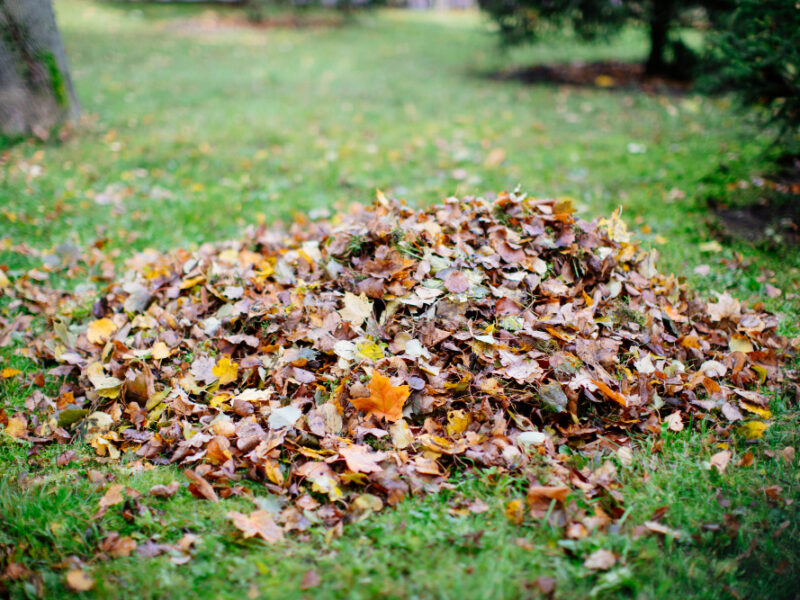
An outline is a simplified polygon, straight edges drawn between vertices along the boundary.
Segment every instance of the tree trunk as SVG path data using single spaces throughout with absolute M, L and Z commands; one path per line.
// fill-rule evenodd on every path
M 665 74 L 667 70 L 667 65 L 665 57 L 665 53 L 669 40 L 669 30 L 674 14 L 674 0 L 653 0 L 650 12 L 650 54 L 646 64 L 646 70 L 647 74 L 652 75 Z
M 66 119 L 77 116 L 79 107 L 70 78 L 63 46 L 55 21 L 51 0 L 0 0 L 0 135 L 11 137 L 34 135 L 43 138 L 48 137 L 51 130 Z

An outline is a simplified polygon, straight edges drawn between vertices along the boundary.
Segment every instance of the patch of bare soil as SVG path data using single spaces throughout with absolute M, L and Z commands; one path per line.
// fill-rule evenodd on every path
M 500 80 L 516 80 L 531 84 L 555 84 L 612 89 L 639 89 L 648 93 L 683 93 L 691 86 L 691 82 L 646 75 L 643 64 L 615 61 L 575 62 L 567 64 L 538 65 L 522 68 L 501 71 L 493 74 L 492 78 Z
M 742 239 L 751 243 L 777 245 L 800 245 L 800 156 L 788 156 L 779 161 L 779 171 L 773 179 L 754 177 L 749 180 L 743 180 L 731 185 L 731 195 L 724 203 L 715 198 L 710 200 L 710 205 L 716 219 L 712 225 L 722 237 Z

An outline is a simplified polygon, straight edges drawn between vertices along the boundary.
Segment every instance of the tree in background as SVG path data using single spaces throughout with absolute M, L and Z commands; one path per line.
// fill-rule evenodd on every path
M 688 76 L 693 64 L 693 54 L 674 32 L 677 26 L 688 23 L 701 11 L 709 23 L 714 23 L 732 7 L 729 0 L 645 0 L 637 1 L 615 0 L 479 0 L 479 4 L 498 23 L 503 40 L 507 43 L 514 44 L 533 41 L 536 35 L 549 28 L 571 26 L 579 35 L 589 40 L 616 32 L 623 26 L 632 22 L 645 23 L 649 30 L 650 50 L 646 65 L 647 74 L 655 75 Z
M 722 27 L 709 38 L 709 48 L 711 73 L 706 80 L 715 91 L 735 90 L 746 105 L 766 106 L 768 118 L 781 126 L 781 141 L 798 143 L 796 137 L 800 132 L 800 4 L 795 0 L 738 0 L 736 9 L 730 17 L 726 27 Z
M 53 128 L 67 118 L 77 115 L 79 109 L 70 78 L 64 51 L 50 0 L 0 0 L 0 135 L 11 137 L 34 135 L 45 138 Z

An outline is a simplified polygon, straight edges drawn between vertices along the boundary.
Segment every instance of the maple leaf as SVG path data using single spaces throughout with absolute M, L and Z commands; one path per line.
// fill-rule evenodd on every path
M 212 372 L 214 376 L 218 378 L 220 386 L 236 381 L 238 374 L 238 363 L 232 361 L 229 357 L 225 356 L 213 367 Z
M 283 531 L 274 521 L 270 513 L 265 510 L 261 509 L 252 512 L 248 515 L 235 511 L 228 512 L 227 515 L 233 522 L 236 528 L 240 530 L 245 538 L 253 537 L 257 536 L 269 543 L 274 543 L 283 539 Z
M 106 342 L 117 329 L 117 325 L 110 319 L 106 318 L 102 318 L 94 321 L 89 324 L 87 331 L 87 338 L 90 343 L 99 344 Z
M 370 396 L 363 398 L 351 398 L 351 403 L 360 410 L 378 417 L 383 417 L 390 422 L 395 422 L 402 418 L 403 405 L 410 395 L 409 385 L 392 386 L 389 378 L 376 372 L 369 383 Z

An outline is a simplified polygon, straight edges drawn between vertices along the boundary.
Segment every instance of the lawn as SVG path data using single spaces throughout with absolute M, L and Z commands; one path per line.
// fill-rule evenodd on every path
M 567 39 L 549 39 L 539 47 L 501 55 L 488 27 L 477 14 L 444 15 L 385 11 L 365 15 L 345 28 L 244 30 L 209 19 L 206 7 L 128 6 L 73 0 L 55 4 L 85 118 L 81 126 L 61 143 L 46 146 L 28 143 L 0 150 L 0 261 L 12 274 L 42 262 L 8 249 L 23 242 L 61 258 L 96 243 L 115 251 L 119 262 L 143 248 L 168 249 L 235 237 L 248 223 L 290 221 L 295 213 L 372 201 L 376 188 L 421 207 L 451 195 L 482 195 L 519 186 L 536 196 L 572 196 L 584 218 L 607 215 L 618 206 L 643 243 L 659 249 L 661 269 L 687 278 L 704 293 L 723 291 L 781 314 L 781 334 L 798 336 L 800 250 L 710 238 L 708 197 L 726 198 L 737 180 L 770 171 L 771 137 L 734 112 L 729 99 L 499 82 L 487 76 L 500 68 L 577 58 L 637 59 L 646 52 L 644 36 L 633 30 L 603 47 L 582 47 Z M 555 598 L 620 597 L 749 598 L 794 598 L 800 585 L 800 470 L 780 452 L 800 443 L 797 401 L 788 394 L 773 395 L 773 417 L 762 441 L 731 440 L 735 458 L 722 475 L 707 464 L 716 450 L 700 423 L 679 433 L 664 430 L 661 447 L 643 438 L 631 464 L 619 462 L 627 515 L 615 531 L 567 541 L 560 531 L 530 517 L 518 526 L 504 516 L 507 502 L 524 497 L 524 480 L 506 472 L 453 473 L 451 491 L 412 500 L 346 527 L 339 537 L 318 526 L 273 546 L 240 539 L 224 513 L 253 505 L 239 497 L 216 505 L 194 499 L 185 488 L 169 499 L 142 497 L 143 510 L 127 521 L 119 505 L 93 520 L 102 492 L 86 475 L 93 469 L 144 493 L 154 484 L 184 479 L 176 468 L 102 464 L 79 442 L 70 447 L 80 459 L 65 468 L 55 466 L 63 446 L 28 457 L 29 445 L 0 434 L 0 565 L 20 564 L 37 575 L 1 581 L 13 597 L 64 597 L 70 594 L 63 578 L 73 556 L 88 561 L 98 598 L 520 598 L 545 596 L 536 578 L 555 578 Z M 172 544 L 189 532 L 198 536 L 188 563 L 183 555 L 94 560 L 98 543 L 108 531 Z M 30 389 L 20 377 L 0 381 L 0 407 L 9 413 L 23 405 Z M 582 566 L 586 557 L 597 548 L 612 549 L 623 558 L 612 570 L 600 574 Z M 640 525 L 664 509 L 664 523 L 681 537 L 641 535 Z M 14 354 L 14 347 L 4 349 L 0 363 L 33 372 L 38 368 Z M 490 507 L 476 516 L 458 508 L 477 497 Z M 66 282 L 56 273 L 56 282 L 100 286 L 87 276 Z M 318 585 L 301 584 L 310 569 L 320 577 Z M 254 493 L 268 502 L 266 492 L 251 483 Z M 784 292 L 769 298 L 767 283 Z M 0 311 L 15 311 L 0 296 Z M 708 265 L 708 275 L 696 274 L 697 265 Z

